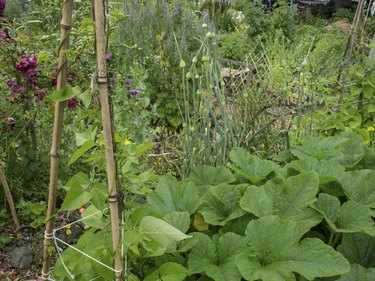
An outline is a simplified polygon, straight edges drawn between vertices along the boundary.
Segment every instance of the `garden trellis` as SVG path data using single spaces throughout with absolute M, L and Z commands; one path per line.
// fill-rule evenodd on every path
M 96 37 L 97 79 L 102 115 L 102 123 L 105 142 L 105 154 L 107 166 L 107 173 L 109 196 L 109 200 L 112 228 L 112 239 L 114 255 L 114 269 L 116 280 L 120 280 L 122 275 L 122 265 L 120 249 L 120 233 L 118 203 L 117 199 L 118 195 L 116 188 L 116 166 L 114 156 L 114 146 L 108 94 L 108 86 L 105 55 L 106 48 L 104 4 L 102 0 L 94 0 L 93 5 L 95 16 Z M 50 153 L 51 157 L 50 178 L 47 220 L 44 241 L 42 280 L 50 280 L 51 254 L 49 249 L 53 241 L 57 247 L 54 226 L 56 207 L 56 191 L 58 178 L 59 158 L 59 154 L 62 136 L 63 115 L 64 109 L 62 100 L 56 102 L 52 145 Z M 69 47 L 69 39 L 72 23 L 73 0 L 65 0 L 63 4 L 61 23 L 61 42 L 58 50 L 59 56 L 59 60 L 57 74 L 57 90 L 63 91 L 66 85 L 67 75 L 67 60 L 65 52 Z

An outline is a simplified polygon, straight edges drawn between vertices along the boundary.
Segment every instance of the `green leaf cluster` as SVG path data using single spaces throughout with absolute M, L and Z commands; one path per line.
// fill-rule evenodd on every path
M 375 229 L 374 225 L 375 191 L 373 183 L 375 179 L 374 170 L 365 167 L 375 161 L 374 154 L 362 143 L 357 135 L 344 133 L 330 138 L 303 138 L 300 145 L 291 146 L 290 158 L 282 163 L 262 159 L 236 147 L 230 154 L 230 163 L 226 166 L 211 167 L 205 166 L 195 167 L 188 178 L 181 180 L 169 175 L 162 177 L 155 189 L 151 189 L 144 201 L 127 211 L 123 230 L 124 248 L 134 280 L 206 280 L 229 281 L 253 280 L 274 281 L 319 280 L 373 280 L 375 266 Z M 82 202 L 88 184 L 82 175 L 71 180 L 69 192 L 79 187 L 84 191 L 74 197 Z M 89 225 L 94 228 L 104 227 L 93 222 Z M 86 212 L 93 213 L 94 209 L 87 208 Z M 72 201 L 72 207 L 78 206 Z

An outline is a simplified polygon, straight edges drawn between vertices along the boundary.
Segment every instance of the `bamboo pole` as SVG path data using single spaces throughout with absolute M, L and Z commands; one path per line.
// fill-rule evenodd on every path
M 105 141 L 105 154 L 107 170 L 107 176 L 109 195 L 109 203 L 111 219 L 114 259 L 115 274 L 116 280 L 121 280 L 122 272 L 122 266 L 120 248 L 120 225 L 118 207 L 118 196 L 116 188 L 116 165 L 114 155 L 114 144 L 111 120 L 108 92 L 108 83 L 105 57 L 106 49 L 105 22 L 105 13 L 103 0 L 95 0 L 94 3 L 95 25 L 96 29 L 96 47 L 97 69 L 97 77 L 100 100 L 102 119 L 103 132 Z
M 49 276 L 51 260 L 49 249 L 53 241 L 53 227 L 55 219 L 56 199 L 56 193 L 58 177 L 59 161 L 59 155 L 62 135 L 62 131 L 64 107 L 64 102 L 55 102 L 55 111 L 52 143 L 50 153 L 51 158 L 50 163 L 50 175 L 49 190 L 48 205 L 44 243 L 43 259 L 42 280 L 48 280 Z M 60 24 L 61 32 L 60 36 L 61 42 L 58 50 L 59 56 L 58 62 L 57 85 L 57 90 L 62 89 L 66 86 L 67 70 L 67 62 L 65 54 L 65 50 L 69 48 L 69 36 L 71 28 L 72 20 L 73 0 L 65 0 L 62 9 L 62 15 Z
M 16 233 L 18 234 L 20 231 L 20 224 L 17 215 L 13 199 L 8 185 L 6 177 L 4 172 L 3 167 L 0 162 L 0 181 L 3 186 L 4 192 L 6 196 L 14 223 L 16 227 Z

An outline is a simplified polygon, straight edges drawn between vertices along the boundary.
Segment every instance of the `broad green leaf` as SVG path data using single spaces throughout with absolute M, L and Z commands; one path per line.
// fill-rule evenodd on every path
M 341 178 L 345 170 L 344 166 L 337 164 L 336 161 L 329 160 L 329 161 L 322 160 L 321 162 L 316 159 L 311 157 L 306 157 L 305 159 L 293 161 L 285 166 L 283 169 L 289 171 L 288 175 L 290 175 L 290 169 L 300 172 L 316 171 L 319 176 L 319 183 L 320 185 L 328 183 L 328 182 L 337 181 Z
M 199 233 L 199 240 L 191 250 L 189 256 L 188 265 L 191 273 L 200 273 L 204 272 L 216 281 L 241 281 L 241 276 L 235 263 L 235 259 L 238 254 L 249 251 L 245 238 L 233 233 L 226 233 L 219 238 L 215 236 L 212 241 L 207 235 Z
M 112 256 L 112 251 L 109 250 L 109 248 L 104 247 L 100 247 L 92 256 L 101 262 L 111 267 L 113 263 Z M 92 266 L 95 273 L 96 273 L 105 280 L 112 280 L 116 277 L 113 271 L 96 262 L 92 262 Z
M 363 143 L 363 140 L 353 133 L 353 134 L 348 135 L 348 137 L 346 141 L 342 143 L 339 147 L 342 154 L 337 154 L 337 156 L 333 158 L 340 164 L 349 169 L 353 168 L 354 167 L 361 161 L 365 154 Z
M 174 212 L 167 214 L 163 219 L 168 223 L 182 232 L 185 233 L 187 232 L 190 226 L 190 216 L 188 212 Z
M 96 182 L 98 183 L 94 183 L 93 187 L 90 191 L 90 192 L 92 196 L 92 202 L 95 207 L 100 210 L 103 210 L 106 206 L 107 208 L 107 203 L 108 191 L 106 186 L 105 184 Z
M 252 155 L 241 148 L 234 148 L 230 153 L 230 160 L 233 162 L 228 166 L 236 173 L 244 177 L 249 180 L 252 184 L 256 184 L 263 180 L 274 171 L 278 168 L 277 164 L 271 161 L 263 160 L 256 156 Z
M 365 268 L 360 265 L 356 264 L 352 264 L 351 267 L 351 271 L 341 276 L 337 281 L 374 281 L 375 279 L 375 268 Z
M 88 141 L 90 140 L 94 140 L 95 138 L 97 129 L 96 128 L 94 129 L 90 128 L 92 129 L 89 129 L 79 133 L 76 133 L 75 138 L 76 144 L 78 147 L 82 145 Z
M 247 214 L 233 220 L 227 222 L 224 226 L 220 228 L 219 233 L 221 235 L 228 232 L 232 232 L 236 234 L 244 236 L 245 235 L 245 231 L 249 222 L 253 219 L 257 218 L 251 214 L 247 213 Z
M 336 137 L 324 137 L 326 138 L 318 137 L 314 137 L 308 136 L 303 138 L 301 142 L 301 146 L 291 146 L 291 153 L 299 159 L 303 159 L 311 157 L 315 158 L 318 160 L 326 159 L 327 160 L 335 156 L 339 151 L 336 146 L 346 140 Z
M 341 179 L 340 182 L 344 191 L 348 198 L 368 206 L 371 208 L 375 208 L 375 184 L 374 186 L 375 178 L 375 170 L 358 170 L 354 171 L 347 171 Z
M 359 168 L 366 169 L 370 169 L 375 170 L 375 148 L 365 147 L 365 155 L 357 167 Z
M 284 218 L 294 218 L 299 220 L 304 218 L 304 216 L 309 217 L 310 211 L 308 211 L 308 207 L 316 200 L 316 195 L 319 189 L 319 181 L 317 173 L 313 172 L 305 172 L 293 177 L 290 177 L 286 180 L 278 178 L 268 181 L 265 185 L 259 187 L 255 186 L 249 187 L 240 201 L 240 205 L 242 209 L 253 214 L 258 217 L 261 217 L 269 215 L 277 215 Z
M 75 95 L 75 94 L 71 86 L 70 87 L 69 85 L 64 88 L 53 92 L 49 95 L 47 97 L 53 101 L 56 102 L 61 102 L 66 101 L 73 98 Z
M 204 231 L 209 229 L 209 224 L 207 224 L 204 220 L 203 216 L 199 213 L 195 213 L 194 216 L 193 224 L 194 228 L 198 231 Z
M 180 182 L 172 176 L 165 176 L 161 178 L 161 179 L 154 193 L 150 193 L 147 198 L 149 208 L 160 215 L 160 216 L 164 216 L 174 211 L 181 212 L 187 211 L 190 215 L 194 213 L 200 204 L 200 199 L 197 192 L 196 187 L 192 183 L 186 182 Z
M 351 200 L 349 200 L 342 205 L 339 211 L 338 216 L 338 221 L 337 221 L 339 228 L 338 230 L 344 232 L 359 232 L 367 234 L 374 236 L 375 234 L 375 228 L 374 223 L 371 217 L 372 212 L 368 207 L 364 205 Z
M 163 220 L 155 217 L 150 216 L 146 216 L 140 221 L 139 231 L 147 238 L 157 242 L 161 247 L 167 247 L 172 244 L 191 237 L 191 236 L 186 235 L 176 228 L 172 226 Z
M 188 266 L 191 273 L 197 273 L 206 271 L 207 266 L 211 264 L 215 264 L 217 255 L 217 251 L 216 246 L 209 236 L 201 233 L 197 233 L 196 236 L 200 238 L 195 245 L 189 253 Z
M 321 185 L 324 184 L 334 181 L 338 181 L 343 175 L 345 171 L 345 167 L 341 165 L 334 162 L 336 161 L 330 160 L 328 161 L 320 161 L 318 167 L 316 171 L 319 175 L 319 182 Z
M 74 186 L 76 187 L 80 187 L 86 190 L 89 187 L 90 183 L 88 175 L 82 172 L 79 172 L 72 177 L 70 179 L 66 185 L 64 187 L 67 191 L 71 189 L 70 188 Z
M 185 280 L 186 277 L 189 276 L 189 272 L 186 268 L 181 265 L 177 263 L 172 262 L 168 262 L 161 265 L 158 269 L 154 271 L 148 276 L 143 280 L 146 281 L 181 281 Z
M 75 161 L 79 159 L 82 155 L 95 146 L 95 144 L 94 140 L 89 140 L 85 142 L 79 149 L 74 152 L 69 161 L 67 165 L 68 166 L 72 165 Z
M 103 215 L 102 211 L 97 209 L 94 205 L 90 205 L 82 214 L 83 222 L 85 225 L 97 228 L 101 228 L 105 227 L 108 223 L 107 219 L 103 219 Z
M 227 184 L 222 184 L 211 187 L 211 192 L 207 192 L 202 199 L 202 203 L 198 210 L 203 216 L 205 221 L 206 222 L 212 225 L 219 225 L 223 226 L 229 221 L 242 216 L 245 212 L 239 207 L 240 194 L 236 191 L 235 186 Z
M 323 193 L 319 195 L 317 202 L 312 205 L 313 208 L 323 215 L 326 221 L 332 229 L 336 232 L 352 233 L 359 232 L 365 233 L 371 235 L 375 235 L 375 229 L 371 215 L 371 210 L 366 206 L 357 202 L 350 200 L 340 205 L 340 201 L 336 197 Z
M 199 233 L 191 233 L 189 234 L 193 236 L 192 237 L 181 241 L 178 245 L 177 253 L 178 252 L 186 252 L 188 251 L 198 242 L 199 238 L 197 235 Z
M 86 109 L 89 108 L 90 104 L 91 104 L 92 96 L 92 92 L 91 90 L 87 90 L 83 92 L 80 92 L 76 94 L 78 98 L 82 101 L 84 106 Z
M 312 206 L 313 208 L 323 215 L 325 219 L 330 226 L 332 228 L 336 228 L 335 224 L 341 204 L 338 198 L 325 193 L 320 193 L 318 199 Z
M 268 216 L 250 222 L 246 231 L 246 237 L 254 252 L 241 254 L 236 258 L 236 263 L 242 276 L 247 280 L 280 281 L 288 281 L 295 280 L 293 272 L 298 273 L 302 275 L 309 280 L 319 277 L 327 277 L 342 274 L 349 271 L 349 263 L 337 252 L 332 248 L 326 245 L 319 239 L 314 238 L 305 239 L 300 242 L 301 238 L 311 227 L 311 222 L 307 221 L 300 221 L 298 222 L 280 218 L 276 216 Z
M 72 186 L 69 190 L 60 209 L 62 211 L 72 211 L 77 209 L 81 207 L 85 204 L 91 199 L 91 195 L 89 192 L 85 191 L 83 187 L 77 186 Z
M 137 146 L 136 145 L 135 152 L 138 156 L 139 155 L 144 152 L 147 151 L 148 151 L 153 148 L 156 144 L 157 143 L 151 142 L 146 142 L 141 144 Z
M 231 183 L 235 181 L 235 178 L 229 170 L 222 166 L 215 167 L 205 166 L 200 166 L 193 168 L 193 169 L 190 174 L 189 178 L 194 184 L 198 186 L 201 185 L 217 185 L 223 183 Z
M 375 238 L 365 234 L 359 233 L 347 234 L 345 233 L 342 240 L 342 244 L 338 246 L 338 251 L 345 256 L 346 260 L 347 258 L 350 263 L 356 263 L 366 267 L 375 267 Z

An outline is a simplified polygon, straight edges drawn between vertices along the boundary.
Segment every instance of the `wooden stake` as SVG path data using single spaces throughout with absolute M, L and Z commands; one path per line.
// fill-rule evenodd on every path
M 6 177 L 4 172 L 3 167 L 0 162 L 0 181 L 3 186 L 4 192 L 6 196 L 14 223 L 16 227 L 16 233 L 18 234 L 20 231 L 20 224 L 17 215 L 13 199 L 8 185 Z
M 47 280 L 49 276 L 51 257 L 49 251 L 49 247 L 51 246 L 53 239 L 53 228 L 55 219 L 56 199 L 56 193 L 58 177 L 59 163 L 59 156 L 62 134 L 64 103 L 62 102 L 55 102 L 55 112 L 52 144 L 50 153 L 51 159 L 49 188 L 48 207 L 46 225 L 44 244 L 43 258 L 42 279 Z M 57 90 L 62 89 L 66 86 L 67 70 L 67 63 L 65 51 L 69 46 L 69 36 L 71 28 L 72 18 L 73 0 L 65 0 L 62 9 L 62 18 L 60 23 L 61 29 L 60 37 L 61 41 L 58 52 L 59 54 L 57 81 Z
M 96 43 L 97 65 L 97 75 L 98 87 L 100 98 L 103 131 L 105 142 L 105 153 L 107 169 L 107 176 L 109 195 L 109 204 L 110 210 L 112 231 L 113 249 L 115 255 L 114 260 L 115 276 L 117 280 L 121 280 L 122 272 L 122 265 L 120 249 L 120 225 L 118 207 L 118 196 L 116 188 L 116 167 L 114 155 L 114 143 L 112 129 L 108 91 L 108 83 L 105 58 L 106 50 L 105 21 L 105 13 L 103 0 L 94 0 L 94 8 L 96 32 Z

